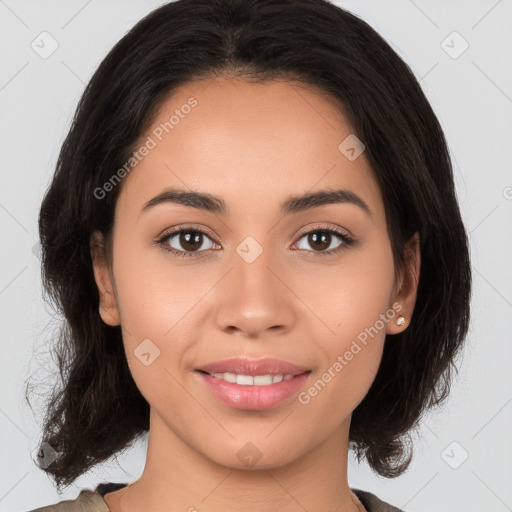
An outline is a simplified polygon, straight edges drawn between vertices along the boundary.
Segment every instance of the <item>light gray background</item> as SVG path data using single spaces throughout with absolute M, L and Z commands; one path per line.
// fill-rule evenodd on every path
M 512 510 L 512 444 L 510 426 L 512 417 L 511 354 L 512 273 L 510 264 L 512 248 L 512 66 L 512 1 L 353 0 L 335 2 L 364 18 L 385 37 L 416 74 L 442 124 L 450 146 L 461 211 L 469 233 L 474 277 L 473 315 L 465 353 L 447 406 L 427 417 L 416 435 L 415 457 L 409 471 L 397 479 L 379 478 L 365 465 L 349 462 L 349 484 L 353 487 L 369 490 L 384 500 L 410 512 L 503 512 Z M 48 346 L 52 333 L 51 315 L 41 297 L 37 220 L 40 203 L 56 163 L 58 153 L 83 88 L 109 49 L 143 16 L 164 1 L 101 1 L 97 0 L 47 1 L 0 0 L 0 140 L 2 145 L 0 169 L 0 219 L 2 246 L 0 253 L 1 368 L 2 390 L 0 409 L 0 511 L 22 511 L 76 497 L 81 488 L 93 488 L 101 481 L 131 482 L 139 477 L 144 467 L 146 441 L 136 443 L 133 449 L 109 464 L 100 466 L 76 481 L 62 496 L 56 493 L 51 481 L 34 463 L 41 417 L 35 418 L 22 397 L 26 377 L 38 371 L 36 379 L 56 371 L 55 362 L 49 359 Z M 56 51 L 44 60 L 30 46 L 46 30 L 59 43 Z M 53 381 L 36 388 L 40 395 L 39 406 Z M 465 42 L 452 32 L 457 31 L 470 47 L 457 57 Z M 456 469 L 463 459 L 465 451 L 470 456 Z

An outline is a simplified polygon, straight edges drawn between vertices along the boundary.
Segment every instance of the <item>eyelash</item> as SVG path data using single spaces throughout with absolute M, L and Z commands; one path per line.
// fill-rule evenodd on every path
M 344 233 L 335 228 L 324 226 L 320 226 L 308 231 L 300 233 L 297 242 L 307 235 L 318 232 L 331 234 L 335 235 L 341 239 L 343 243 L 338 248 L 328 251 L 307 251 L 319 256 L 335 255 L 349 247 L 355 243 L 355 240 Z M 208 233 L 200 228 L 185 227 L 166 232 L 163 236 L 156 240 L 157 244 L 163 247 L 164 250 L 174 255 L 181 257 L 193 257 L 205 251 L 183 251 L 164 246 L 170 238 L 177 234 L 194 232 L 192 233 L 200 233 L 211 239 Z

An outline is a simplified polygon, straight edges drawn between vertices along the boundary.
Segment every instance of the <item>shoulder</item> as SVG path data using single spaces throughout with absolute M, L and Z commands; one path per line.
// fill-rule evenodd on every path
M 370 492 L 352 488 L 351 490 L 355 493 L 361 502 L 368 512 L 406 512 L 381 500 L 376 496 Z
M 58 503 L 31 510 L 30 512 L 111 512 L 103 497 L 106 494 L 124 487 L 128 485 L 127 483 L 121 483 L 105 482 L 100 484 L 93 490 L 87 489 L 83 489 L 75 500 L 65 500 Z
M 78 497 L 72 500 L 65 500 L 58 503 L 31 510 L 30 512 L 111 512 L 103 499 L 102 495 L 97 492 L 89 490 L 82 490 L 78 496 Z

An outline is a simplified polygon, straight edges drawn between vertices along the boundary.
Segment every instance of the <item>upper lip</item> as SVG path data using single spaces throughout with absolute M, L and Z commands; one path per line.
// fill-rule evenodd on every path
M 273 358 L 254 359 L 240 358 L 231 358 L 206 364 L 197 369 L 211 374 L 220 373 L 232 373 L 252 376 L 265 375 L 288 375 L 286 374 L 298 375 L 311 370 L 306 367 L 297 365 L 287 361 Z

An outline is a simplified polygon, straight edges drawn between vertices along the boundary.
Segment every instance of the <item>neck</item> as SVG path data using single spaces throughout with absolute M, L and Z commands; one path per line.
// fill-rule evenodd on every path
M 151 409 L 146 465 L 139 480 L 119 491 L 119 510 L 126 512 L 149 510 L 153 512 L 167 512 L 177 510 L 193 512 L 203 510 L 229 512 L 242 510 L 250 512 L 266 512 L 277 509 L 281 512 L 295 512 L 299 510 L 323 510 L 327 512 L 358 512 L 365 509 L 348 486 L 347 475 L 348 432 L 350 424 L 350 417 L 340 427 L 333 436 L 300 458 L 279 466 L 260 467 L 256 464 L 242 469 L 220 465 L 190 447 L 186 441 L 175 436 L 159 415 Z M 106 500 L 109 506 L 115 500 Z

